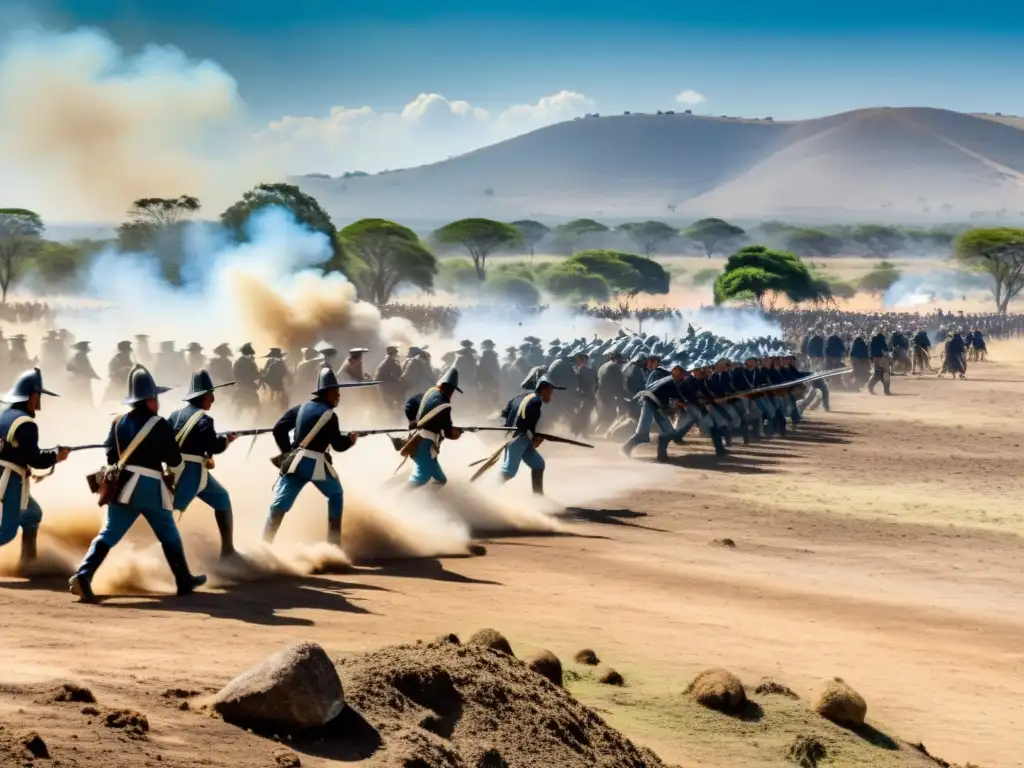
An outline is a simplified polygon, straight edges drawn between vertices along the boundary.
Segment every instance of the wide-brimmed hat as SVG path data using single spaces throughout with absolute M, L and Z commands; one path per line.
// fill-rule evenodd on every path
M 121 402 L 126 405 L 132 405 L 149 400 L 169 391 L 171 387 L 158 386 L 147 369 L 141 365 L 135 365 L 128 374 L 128 396 Z
M 192 374 L 189 391 L 182 399 L 188 401 L 201 397 L 218 388 L 234 385 L 236 382 L 227 382 L 223 384 L 214 385 L 209 372 L 204 369 L 199 369 Z
M 27 402 L 32 394 L 58 396 L 57 394 L 44 388 L 41 371 L 38 367 L 21 374 L 15 382 L 10 391 L 4 396 L 3 401 L 9 404 L 14 404 Z

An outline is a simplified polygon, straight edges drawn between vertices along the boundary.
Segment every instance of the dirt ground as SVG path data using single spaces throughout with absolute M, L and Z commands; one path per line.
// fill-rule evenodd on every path
M 750 691 L 763 676 L 774 676 L 808 700 L 825 679 L 840 676 L 864 696 L 874 726 L 953 762 L 1003 768 L 1024 767 L 1024 508 L 1020 504 L 1024 342 L 991 343 L 992 362 L 970 366 L 968 380 L 893 377 L 893 397 L 835 392 L 832 413 L 814 412 L 790 438 L 733 448 L 730 458 L 716 462 L 707 440 L 688 438 L 667 467 L 654 465 L 650 446 L 629 463 L 607 444 L 592 452 L 548 449 L 550 513 L 564 508 L 560 521 L 540 513 L 518 477 L 512 490 L 459 495 L 460 476 L 432 503 L 448 510 L 444 522 L 419 498 L 383 495 L 373 483 L 391 474 L 395 454 L 377 453 L 357 473 L 341 459 L 338 466 L 351 498 L 345 530 L 347 555 L 357 563 L 334 575 L 308 573 L 324 562 L 322 550 L 301 545 L 323 535 L 322 502 L 307 497 L 285 524 L 281 552 L 306 552 L 306 568 L 291 554 L 253 580 L 216 574 L 205 592 L 181 599 L 161 594 L 170 580 L 152 555 L 148 530 L 136 530 L 137 548 L 107 566 L 106 593 L 130 593 L 91 607 L 73 603 L 62 578 L 0 578 L 0 722 L 12 731 L 33 727 L 73 765 L 132 764 L 274 765 L 271 747 L 250 733 L 226 738 L 222 724 L 179 708 L 167 689 L 210 691 L 290 641 L 315 640 L 336 656 L 493 625 L 509 636 L 518 657 L 544 647 L 568 661 L 579 647 L 590 647 L 625 676 L 626 687 L 609 689 L 584 673 L 572 676 L 569 689 L 627 735 L 671 763 L 689 767 L 785 765 L 764 756 L 779 720 L 725 729 L 682 703 L 681 692 L 699 670 L 720 665 L 739 675 Z M 63 538 L 46 544 L 49 561 L 59 573 L 80 557 L 99 518 L 84 498 L 78 465 L 34 492 Z M 147 714 L 151 730 L 142 746 L 125 736 L 103 748 L 101 717 L 84 725 L 79 704 L 43 705 L 39 686 L 69 678 L 89 686 L 104 705 Z M 235 496 L 243 549 L 262 559 L 254 541 L 261 524 L 273 476 L 238 454 L 216 471 Z M 211 515 L 198 508 L 188 511 L 185 526 L 192 560 L 207 566 Z M 336 765 L 351 758 L 303 753 L 302 765 Z M 464 557 L 470 531 L 486 545 L 486 556 Z M 453 468 L 472 453 L 467 445 L 444 460 Z M 394 526 L 368 521 L 375 515 L 388 515 Z M 439 553 L 453 557 L 374 557 Z M 728 537 L 736 547 L 712 544 Z

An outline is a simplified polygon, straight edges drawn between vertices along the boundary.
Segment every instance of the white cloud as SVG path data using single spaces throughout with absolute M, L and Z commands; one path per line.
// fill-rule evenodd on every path
M 695 105 L 703 103 L 707 101 L 706 96 L 697 91 L 691 89 L 687 89 L 679 93 L 676 97 L 676 101 L 679 103 L 689 105 Z
M 528 131 L 583 115 L 595 106 L 592 100 L 577 92 L 563 90 L 532 103 L 514 105 L 493 114 L 466 101 L 449 99 L 437 93 L 420 93 L 398 112 L 379 112 L 367 106 L 357 108 L 335 107 L 324 118 L 287 116 L 271 122 L 255 136 L 260 146 L 291 173 L 315 172 L 337 174 L 347 170 L 375 171 L 414 166 L 443 160 Z

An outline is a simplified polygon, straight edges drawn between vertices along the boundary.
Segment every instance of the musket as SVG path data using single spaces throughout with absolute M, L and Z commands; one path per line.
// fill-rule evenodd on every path
M 273 428 L 256 428 L 252 429 L 245 429 L 232 431 L 230 430 L 217 433 L 217 437 L 222 438 L 232 435 L 239 437 L 256 436 L 273 432 Z
M 489 456 L 471 463 L 470 467 L 481 465 L 471 477 L 469 482 L 473 482 L 496 463 L 505 449 L 513 443 L 519 436 L 514 436 L 501 446 L 493 453 Z M 544 433 L 534 432 L 534 439 L 539 438 L 549 442 L 567 444 L 580 447 L 595 448 L 593 445 L 573 440 Z
M 464 433 L 473 433 L 482 431 L 511 432 L 515 430 L 515 427 L 475 426 L 470 426 L 466 427 L 452 427 Z M 405 444 L 403 441 L 393 439 L 393 443 L 396 451 L 401 451 Z M 397 474 L 409 459 L 405 456 L 392 474 Z M 483 459 L 470 465 L 472 467 L 488 459 Z M 409 431 L 412 432 L 416 430 L 416 426 L 410 426 Z M 499 452 L 504 449 L 504 444 Z
M 105 444 L 85 444 L 87 445 L 69 446 L 62 446 L 58 445 L 55 449 L 59 450 L 63 449 L 72 452 L 105 448 Z M 39 482 L 53 474 L 56 468 L 56 463 L 44 473 L 31 476 L 34 481 Z

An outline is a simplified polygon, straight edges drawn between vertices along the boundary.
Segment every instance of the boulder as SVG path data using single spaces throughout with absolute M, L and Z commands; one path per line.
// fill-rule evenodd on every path
M 599 683 L 616 686 L 623 686 L 625 683 L 623 676 L 615 669 L 607 666 L 601 666 L 596 672 Z
M 574 657 L 576 662 L 580 664 L 592 666 L 596 666 L 601 662 L 593 649 L 586 648 L 577 652 Z
M 739 711 L 746 703 L 745 691 L 739 678 L 727 670 L 721 669 L 709 669 L 699 674 L 691 683 L 686 692 L 699 704 L 705 707 L 725 713 L 734 713 Z
M 499 632 L 491 628 L 485 628 L 477 632 L 468 640 L 467 644 L 473 646 L 483 646 L 510 656 L 515 656 L 508 640 Z
M 823 717 L 839 725 L 846 726 L 859 726 L 864 724 L 867 708 L 865 700 L 840 678 L 835 678 L 826 683 L 815 705 L 815 711 Z
M 215 697 L 213 707 L 225 720 L 239 726 L 260 729 L 269 727 L 306 728 L 321 726 L 337 717 L 345 706 L 341 681 L 333 664 L 323 649 L 315 643 L 299 643 L 274 654 L 227 684 Z

